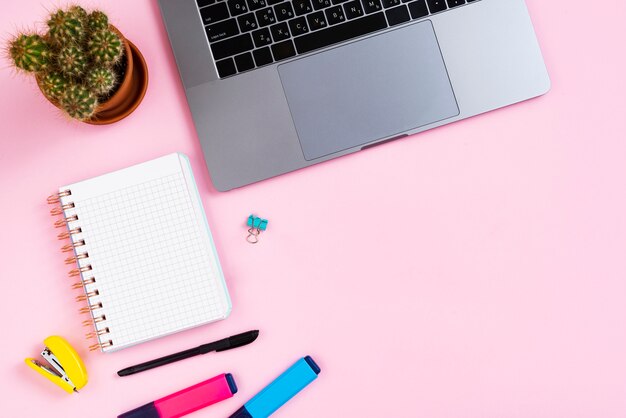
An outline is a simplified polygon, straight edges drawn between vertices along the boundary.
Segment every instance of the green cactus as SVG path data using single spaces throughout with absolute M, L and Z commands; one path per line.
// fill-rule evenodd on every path
M 83 76 L 87 68 L 88 62 L 88 57 L 79 46 L 73 45 L 66 45 L 59 50 L 57 57 L 57 65 L 60 71 L 67 77 L 74 79 L 78 79 Z
M 79 20 L 83 25 L 83 29 L 87 23 L 88 18 L 88 14 L 87 11 L 80 6 L 76 5 L 73 5 L 75 6 L 71 6 L 67 11 L 67 14 L 72 17 Z
M 48 73 L 43 77 L 39 79 L 39 84 L 40 88 L 45 95 L 52 100 L 58 102 L 65 91 L 68 88 L 69 84 L 68 80 L 60 73 Z
M 92 118 L 96 112 L 98 104 L 98 101 L 96 95 L 86 87 L 79 85 L 70 85 L 61 96 L 59 100 L 60 107 L 72 118 L 84 121 Z
M 9 43 L 9 54 L 16 67 L 29 72 L 38 72 L 45 71 L 49 66 L 51 53 L 49 46 L 41 36 L 36 34 L 23 34 L 18 36 Z
M 93 32 L 87 44 L 89 54 L 96 65 L 100 65 L 111 66 L 116 63 L 121 59 L 124 50 L 123 49 L 122 41 L 117 34 L 110 30 Z
M 85 38 L 85 26 L 81 16 L 81 12 L 77 9 L 70 13 L 71 8 L 69 11 L 58 10 L 51 15 L 47 23 L 49 29 L 48 36 L 53 45 L 60 47 L 72 44 L 80 44 Z M 82 8 L 75 6 L 81 10 L 86 13 Z
M 19 69 L 35 73 L 39 87 L 44 95 L 71 117 L 83 121 L 93 118 L 98 109 L 100 100 L 107 100 L 113 93 L 119 82 L 118 78 L 124 69 L 117 65 L 124 53 L 124 38 L 110 26 L 108 16 L 99 10 L 88 12 L 77 4 L 63 9 L 58 9 L 51 13 L 47 22 L 48 32 L 44 35 L 26 33 L 20 34 L 7 44 L 7 51 L 15 66 Z
M 87 19 L 87 27 L 89 31 L 94 32 L 106 30 L 109 28 L 109 23 L 107 15 L 100 11 L 97 10 L 90 13 Z
M 116 75 L 110 68 L 102 67 L 97 67 L 88 71 L 85 77 L 86 84 L 92 91 L 101 96 L 105 96 L 111 93 L 117 82 Z

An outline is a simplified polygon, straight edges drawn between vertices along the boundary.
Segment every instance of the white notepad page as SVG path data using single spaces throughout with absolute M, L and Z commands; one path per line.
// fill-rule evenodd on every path
M 73 201 L 75 207 L 65 210 L 66 218 L 77 215 L 79 219 L 68 223 L 69 230 L 80 227 L 81 232 L 71 236 L 74 243 L 84 240 L 86 245 L 75 247 L 76 254 L 88 253 L 88 257 L 78 261 L 80 266 L 91 266 L 92 270 L 81 273 L 83 280 L 95 279 L 95 283 L 84 285 L 87 293 L 98 290 L 98 294 L 89 298 L 89 306 L 103 306 L 92 311 L 94 320 L 105 314 L 106 319 L 95 323 L 97 330 L 105 333 L 98 337 L 104 351 L 113 351 L 169 334 L 225 318 L 230 314 L 231 304 L 219 262 L 187 156 L 176 153 L 98 177 L 61 187 L 60 191 L 69 189 L 72 195 L 61 198 L 62 205 Z

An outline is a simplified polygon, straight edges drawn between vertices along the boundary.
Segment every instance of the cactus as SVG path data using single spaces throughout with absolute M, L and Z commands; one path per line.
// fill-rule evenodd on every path
M 88 59 L 86 55 L 79 46 L 73 45 L 68 45 L 60 49 L 57 56 L 57 65 L 60 71 L 66 76 L 70 78 L 77 79 L 81 77 L 85 72 L 88 63 Z
M 49 46 L 41 36 L 36 34 L 23 34 L 18 36 L 9 43 L 9 54 L 14 63 L 17 68 L 30 72 L 37 72 L 46 70 L 49 65 L 51 53 Z
M 92 118 L 97 110 L 98 102 L 96 95 L 86 87 L 79 85 L 70 85 L 61 96 L 59 100 L 60 107 L 71 117 L 82 121 L 87 120 Z
M 65 91 L 68 87 L 69 83 L 67 79 L 63 75 L 59 73 L 50 73 L 39 79 L 39 85 L 42 91 L 47 97 L 56 102 L 60 101 L 60 98 Z
M 105 96 L 111 92 L 117 83 L 116 75 L 110 68 L 102 67 L 97 67 L 92 69 L 86 74 L 85 79 L 87 86 L 98 95 Z
M 70 116 L 83 121 L 93 118 L 100 101 L 108 100 L 118 83 L 118 77 L 125 69 L 115 65 L 120 61 L 124 51 L 123 37 L 111 29 L 107 15 L 97 10 L 88 12 L 80 6 L 74 5 L 64 9 L 58 9 L 51 13 L 47 22 L 48 33 L 44 35 L 26 33 L 20 34 L 7 44 L 7 52 L 16 68 L 34 73 L 42 93 L 52 102 Z
M 91 36 L 87 45 L 89 54 L 96 65 L 103 65 L 110 66 L 118 62 L 122 56 L 123 52 L 122 42 L 119 36 L 112 31 L 108 30 L 94 32 Z
M 88 16 L 87 21 L 87 27 L 89 31 L 94 32 L 106 30 L 109 28 L 109 23 L 107 15 L 100 11 L 96 11 L 91 12 Z
M 85 26 L 80 16 L 80 12 L 75 11 L 71 13 L 68 11 L 59 10 L 51 15 L 47 23 L 49 29 L 48 34 L 50 40 L 54 45 L 59 47 L 71 44 L 81 44 L 85 37 Z
M 87 11 L 80 6 L 76 5 L 73 5 L 75 6 L 72 6 L 67 10 L 67 14 L 73 18 L 79 20 L 83 25 L 84 30 L 87 23 L 88 19 L 88 15 Z

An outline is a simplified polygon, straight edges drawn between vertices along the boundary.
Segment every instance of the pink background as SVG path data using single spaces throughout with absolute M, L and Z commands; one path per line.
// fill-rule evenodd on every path
M 155 0 L 86 2 L 106 9 L 115 24 L 143 51 L 150 68 L 150 86 L 143 104 L 130 118 L 109 127 L 95 127 L 67 121 L 42 98 L 32 80 L 14 73 L 6 62 L 0 72 L 0 187 L 2 191 L 0 283 L 2 416 L 109 417 L 226 371 L 233 373 L 241 390 L 234 398 L 194 414 L 198 417 L 226 417 L 303 354 L 311 354 L 322 367 L 321 377 L 275 415 L 279 417 L 626 417 L 626 116 L 625 3 L 621 0 L 590 2 L 527 0 L 553 83 L 552 91 L 544 97 L 238 190 L 219 194 L 211 185 Z M 235 306 L 229 320 L 111 354 L 87 353 L 80 316 L 45 199 L 56 187 L 176 151 L 190 156 Z M 22 358 L 37 354 L 48 334 L 65 335 L 84 355 L 91 381 L 79 394 L 70 397 L 26 368 Z M 257 327 L 262 333 L 253 345 L 230 352 L 209 355 L 121 380 L 114 373 L 124 366 Z M 51 2 L 3 1 L 0 28 L 2 38 L 43 18 Z M 251 211 L 270 219 L 269 229 L 256 247 L 246 243 L 243 221 Z

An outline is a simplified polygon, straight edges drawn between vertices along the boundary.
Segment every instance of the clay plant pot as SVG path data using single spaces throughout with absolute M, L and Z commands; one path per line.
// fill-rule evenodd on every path
M 124 47 L 124 54 L 123 61 L 124 69 L 122 79 L 117 89 L 110 98 L 99 104 L 96 114 L 90 119 L 83 122 L 94 125 L 102 125 L 114 123 L 124 118 L 133 112 L 139 105 L 143 99 L 148 85 L 148 71 L 146 63 L 143 56 L 139 50 L 132 42 L 125 38 L 119 30 L 111 25 L 110 28 L 119 36 L 123 43 Z M 58 104 L 48 98 L 51 103 L 58 107 Z

